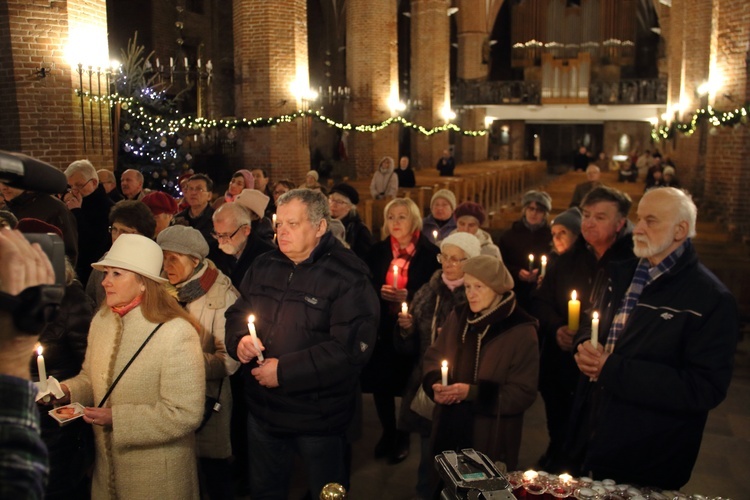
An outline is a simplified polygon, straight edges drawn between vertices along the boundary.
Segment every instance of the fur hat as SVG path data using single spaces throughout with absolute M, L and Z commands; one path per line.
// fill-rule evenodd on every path
M 145 196 L 140 200 L 148 206 L 154 216 L 166 213 L 173 215 L 179 211 L 177 202 L 172 196 L 160 191 L 153 191 Z
M 259 190 L 253 189 L 244 189 L 241 193 L 236 196 L 234 202 L 238 203 L 248 209 L 260 218 L 264 218 L 265 210 L 268 205 L 270 198 Z
M 98 262 L 90 264 L 93 268 L 102 271 L 107 267 L 119 268 L 130 271 L 159 283 L 168 283 L 167 279 L 160 277 L 163 261 L 163 255 L 162 248 L 153 240 L 144 236 L 135 234 L 122 234 L 115 241 L 107 254 Z
M 525 207 L 531 203 L 535 202 L 542 207 L 548 212 L 551 210 L 551 198 L 549 194 L 543 191 L 530 190 L 526 192 L 523 196 L 522 201 L 522 206 Z
M 313 177 L 317 183 L 318 180 L 319 182 L 319 174 L 317 171 L 313 170 L 306 172 L 306 177 Z
M 496 257 L 488 255 L 481 255 L 476 257 L 471 258 L 465 262 L 463 267 L 464 273 L 473 276 L 497 293 L 498 295 L 502 295 L 514 288 L 514 281 L 511 275 L 501 260 Z
M 359 196 L 358 192 L 355 188 L 348 184 L 344 183 L 336 184 L 331 190 L 329 194 L 338 193 L 344 196 L 349 199 L 352 204 L 357 205 L 359 202 Z
M 449 202 L 452 211 L 456 210 L 456 203 L 457 203 L 455 195 L 453 192 L 447 189 L 441 189 L 434 193 L 431 199 L 430 204 L 430 208 L 438 198 L 442 198 Z
M 472 258 L 480 255 L 481 249 L 481 244 L 477 237 L 470 233 L 462 232 L 454 232 L 440 242 L 440 249 L 443 250 L 446 245 L 452 245 L 458 247 L 466 254 L 466 258 Z
M 474 202 L 468 201 L 457 206 L 454 213 L 456 220 L 463 216 L 471 216 L 477 219 L 480 225 L 482 225 L 486 219 L 486 212 L 480 204 Z
M 156 240 L 162 250 L 190 256 L 201 260 L 205 259 L 209 251 L 209 246 L 202 234 L 196 229 L 189 226 L 175 225 L 166 228 L 159 233 Z
M 582 214 L 578 207 L 572 207 L 557 215 L 552 221 L 550 226 L 559 225 L 563 225 L 575 235 L 579 235 L 581 231 Z

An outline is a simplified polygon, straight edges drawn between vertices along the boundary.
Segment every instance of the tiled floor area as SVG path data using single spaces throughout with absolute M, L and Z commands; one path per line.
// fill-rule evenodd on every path
M 738 347 L 734 377 L 727 399 L 710 414 L 699 457 L 690 482 L 682 490 L 689 494 L 701 494 L 708 497 L 719 497 L 746 500 L 750 499 L 750 474 L 747 467 L 750 462 L 750 335 L 746 331 L 743 342 Z M 410 499 L 414 497 L 414 486 L 418 461 L 418 439 L 416 435 L 412 436 L 412 453 L 406 461 L 397 465 L 389 465 L 383 460 L 376 461 L 372 459 L 372 449 L 380 435 L 377 419 L 371 397 L 365 395 L 365 437 L 355 444 L 352 483 L 349 499 Z M 540 397 L 526 415 L 520 463 L 530 468 L 546 448 L 547 441 L 543 403 Z

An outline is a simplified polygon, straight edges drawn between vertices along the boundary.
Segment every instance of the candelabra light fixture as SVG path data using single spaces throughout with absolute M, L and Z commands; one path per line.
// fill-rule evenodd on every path
M 330 85 L 326 87 L 319 86 L 317 93 L 320 100 L 321 104 L 337 104 L 341 102 L 347 102 L 351 100 L 351 89 L 347 86 L 341 86 L 335 87 Z
M 147 59 L 144 64 L 144 68 L 147 73 L 150 72 L 158 76 L 160 80 L 164 80 L 169 79 L 170 83 L 174 81 L 177 77 L 185 77 L 185 83 L 189 85 L 199 81 L 204 82 L 210 86 L 213 75 L 213 65 L 210 59 L 204 65 L 200 57 L 192 64 L 188 57 L 184 57 L 181 61 L 170 56 L 168 65 L 161 64 L 160 59 L 157 57 L 154 65 Z

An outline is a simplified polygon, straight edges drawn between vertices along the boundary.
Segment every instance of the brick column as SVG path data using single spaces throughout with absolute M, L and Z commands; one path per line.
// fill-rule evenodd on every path
M 489 134 L 485 134 L 484 136 L 476 137 L 461 135 L 459 141 L 460 154 L 456 154 L 458 160 L 462 162 L 472 162 L 483 161 L 488 158 L 488 152 Z M 467 108 L 461 116 L 460 125 L 464 130 L 481 130 L 485 129 L 486 108 Z
M 295 80 L 303 86 L 308 86 L 307 31 L 306 4 L 305 0 L 293 0 L 282 2 L 274 2 L 263 0 L 234 0 L 234 50 L 236 114 L 248 118 L 277 116 L 294 112 L 306 104 L 292 95 L 291 86 Z M 299 119 L 291 123 L 284 123 L 270 128 L 257 128 L 244 132 L 240 143 L 244 168 L 262 167 L 268 169 L 272 181 L 287 177 L 300 184 L 310 167 L 308 132 L 310 127 L 308 119 Z
M 450 105 L 449 72 L 450 37 L 449 20 L 447 10 L 450 5 L 449 0 L 411 0 L 411 98 L 419 100 L 423 103 L 423 109 L 414 112 L 414 121 L 428 128 L 446 123 L 440 112 L 446 105 Z M 434 168 L 443 150 L 449 147 L 449 133 L 441 133 L 428 136 L 413 131 L 412 142 L 412 164 L 417 168 Z
M 389 98 L 398 96 L 397 3 L 391 0 L 348 0 L 346 8 L 346 65 L 347 81 L 352 91 L 352 99 L 347 108 L 347 121 L 356 124 L 378 123 L 389 118 L 391 114 L 388 104 Z M 393 125 L 378 132 L 350 132 L 348 139 L 349 162 L 355 166 L 358 178 L 369 178 L 383 156 L 391 156 L 398 163 L 398 127 Z
M 71 68 L 71 62 L 81 62 L 86 70 L 90 65 L 94 72 L 90 87 L 88 73 L 83 77 L 83 90 L 99 93 L 96 76 L 97 67 L 108 67 L 108 56 L 105 0 L 54 2 L 43 0 L 9 0 L 0 5 L 0 107 L 3 111 L 3 118 L 0 122 L 0 149 L 22 152 L 63 168 L 76 159 L 89 158 L 97 168 L 112 168 L 112 151 L 108 106 L 103 106 L 100 113 L 99 105 L 85 100 L 83 111 L 73 91 L 79 87 L 79 78 L 75 68 Z M 108 94 L 106 80 L 103 75 L 101 94 Z M 84 125 L 85 121 L 86 147 L 83 142 Z M 45 69 L 43 78 L 39 71 Z

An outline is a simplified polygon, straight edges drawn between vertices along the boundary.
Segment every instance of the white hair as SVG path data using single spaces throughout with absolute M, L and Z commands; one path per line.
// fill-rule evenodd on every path
M 648 196 L 661 195 L 669 198 L 674 206 L 674 215 L 675 223 L 687 222 L 688 226 L 688 232 L 687 236 L 691 238 L 695 237 L 696 233 L 697 208 L 691 196 L 683 190 L 672 187 L 663 187 L 655 189 L 649 190 L 642 199 Z
M 98 179 L 97 172 L 95 168 L 91 162 L 87 159 L 83 159 L 72 162 L 65 170 L 64 175 L 68 178 L 77 173 L 80 173 L 87 181 L 93 179 Z

